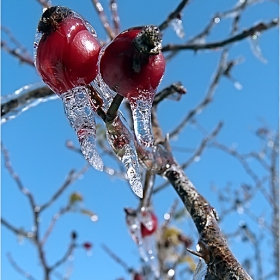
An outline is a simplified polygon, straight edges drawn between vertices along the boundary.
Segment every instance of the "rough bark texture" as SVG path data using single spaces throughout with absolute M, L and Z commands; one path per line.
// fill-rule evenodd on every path
M 199 194 L 191 182 L 180 167 L 174 164 L 165 172 L 165 176 L 173 186 L 183 202 L 191 216 L 196 226 L 199 233 L 198 250 L 199 255 L 203 258 L 207 265 L 207 273 L 204 279 L 225 279 L 232 280 L 253 279 L 244 270 L 240 264 L 233 255 L 228 247 L 227 243 L 221 232 L 217 222 L 217 215 L 215 209 L 211 207 L 204 197 Z

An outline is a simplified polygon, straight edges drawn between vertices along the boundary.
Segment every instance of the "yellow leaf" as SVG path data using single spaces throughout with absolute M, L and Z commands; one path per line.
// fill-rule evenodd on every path
M 70 204 L 73 204 L 80 201 L 83 201 L 83 198 L 81 194 L 77 193 L 72 193 L 70 197 Z
M 187 256 L 183 257 L 180 261 L 181 263 L 185 263 L 184 262 L 188 264 L 190 269 L 191 269 L 192 272 L 194 272 L 196 268 L 197 265 L 193 258 L 190 256 Z
M 170 242 L 171 243 L 169 244 L 174 246 L 179 244 L 180 242 L 179 238 L 178 237 L 181 233 L 181 231 L 180 230 L 176 228 L 170 228 L 172 227 L 168 228 L 167 228 L 163 231 L 162 236 L 163 239 Z

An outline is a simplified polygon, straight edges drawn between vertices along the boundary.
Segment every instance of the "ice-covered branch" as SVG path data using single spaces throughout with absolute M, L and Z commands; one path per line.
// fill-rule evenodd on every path
M 153 106 L 155 106 L 157 105 L 166 98 L 168 98 L 175 94 L 176 93 L 180 96 L 186 93 L 187 91 L 184 87 L 181 82 L 176 82 L 165 88 L 156 94 L 153 102 Z M 179 98 L 176 99 L 179 100 Z
M 215 129 L 208 135 L 204 138 L 202 140 L 197 148 L 194 152 L 192 156 L 185 162 L 181 164 L 181 168 L 184 169 L 186 169 L 190 164 L 194 162 L 196 158 L 200 157 L 203 152 L 209 143 L 211 141 L 215 138 L 220 131 L 222 127 L 222 123 L 219 123 Z M 169 182 L 165 182 L 155 188 L 153 192 L 154 194 L 160 191 L 169 185 Z
M 92 2 L 94 6 L 102 24 L 105 30 L 110 38 L 111 39 L 113 39 L 116 35 L 114 31 L 113 30 L 110 25 L 107 17 L 105 13 L 104 14 L 104 9 L 101 3 L 97 0 L 92 0 Z
M 59 98 L 47 86 L 43 86 L 42 84 L 34 84 L 32 85 L 27 85 L 15 91 L 14 93 L 1 97 L 1 123 L 4 123 L 9 120 L 14 118 L 21 113 L 39 104 L 39 103 Z
M 65 181 L 60 188 L 58 188 L 49 201 L 44 204 L 40 207 L 40 211 L 42 211 L 47 208 L 54 202 L 56 201 L 59 196 L 63 193 L 65 189 L 75 181 L 89 169 L 89 164 L 87 164 L 78 172 L 76 172 L 73 170 L 70 171 Z
M 110 0 L 110 9 L 113 23 L 114 29 L 114 31 L 116 35 L 120 33 L 120 20 L 119 16 L 118 9 L 117 1 L 115 0 Z
M 235 35 L 223 40 L 215 42 L 209 43 L 198 43 L 174 44 L 168 44 L 162 48 L 162 52 L 172 51 L 183 50 L 190 50 L 194 51 L 210 49 L 215 49 L 224 47 L 236 42 L 238 42 L 244 39 L 252 36 L 258 32 L 262 32 L 266 30 L 270 29 L 279 25 L 279 19 L 277 18 L 265 23 L 261 22 Z
M 14 46 L 14 48 L 10 47 L 6 41 L 2 40 L 1 41 L 1 48 L 7 52 L 8 53 L 17 58 L 21 63 L 25 63 L 29 65 L 34 67 L 34 62 L 33 58 L 28 51 L 14 36 L 9 29 L 3 26 L 1 26 L 1 30 L 6 34 L 11 42 Z
M 217 87 L 221 77 L 223 76 L 227 65 L 226 60 L 227 62 L 227 50 L 224 50 L 221 55 L 221 56 L 216 72 L 208 90 L 205 96 L 201 102 L 195 107 L 189 111 L 185 117 L 173 130 L 170 134 L 170 138 L 177 136 L 188 123 L 189 121 L 193 119 L 196 114 L 197 114 L 212 102 L 212 98 L 215 92 L 216 88 Z
M 189 1 L 190 0 L 182 0 L 175 10 L 169 14 L 169 15 L 165 21 L 159 25 L 159 29 L 162 31 L 167 28 L 171 21 L 179 16 L 182 11 Z
M 15 261 L 12 257 L 10 253 L 8 253 L 7 256 L 8 259 L 13 268 L 20 274 L 26 278 L 26 279 L 31 280 L 37 280 L 37 279 L 33 277 L 30 273 L 22 269 Z
M 19 236 L 22 236 L 28 238 L 32 238 L 32 236 L 31 236 L 24 230 L 20 228 L 17 228 L 12 225 L 7 221 L 3 218 L 1 218 L 1 224 L 4 225 L 4 226 L 15 234 Z
M 51 5 L 51 1 L 49 0 L 37 0 L 37 2 L 39 2 L 42 6 L 44 8 L 49 8 Z

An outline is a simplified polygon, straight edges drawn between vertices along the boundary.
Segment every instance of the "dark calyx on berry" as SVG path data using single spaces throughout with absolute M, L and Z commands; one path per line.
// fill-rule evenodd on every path
M 38 25 L 38 31 L 45 34 L 49 34 L 57 30 L 58 24 L 64 19 L 73 14 L 73 13 L 69 8 L 61 6 L 54 6 L 45 10 L 41 17 L 41 18 Z
M 139 52 L 144 54 L 151 55 L 155 55 L 159 54 L 159 53 L 162 48 L 162 40 L 160 31 L 158 27 L 153 25 L 149 25 L 142 28 L 142 29 L 137 35 L 133 41 L 135 46 Z

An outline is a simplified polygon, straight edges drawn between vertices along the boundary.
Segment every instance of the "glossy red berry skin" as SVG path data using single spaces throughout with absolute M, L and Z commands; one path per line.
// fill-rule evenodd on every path
M 69 12 L 65 18 L 63 18 L 58 22 L 54 22 L 50 31 L 43 30 L 42 35 L 37 47 L 36 60 L 35 62 L 37 70 L 45 83 L 55 92 L 60 94 L 77 86 L 86 85 L 93 81 L 97 74 L 97 63 L 99 52 L 101 47 L 95 36 L 87 29 L 85 21 L 76 14 Z M 52 13 L 56 13 L 55 7 Z M 57 19 L 51 19 L 54 21 Z M 66 8 L 65 9 L 72 11 Z
M 153 55 L 142 53 L 135 46 L 134 40 L 141 31 L 143 27 L 135 27 L 127 30 L 119 34 L 105 49 L 100 61 L 100 72 L 103 79 L 109 87 L 121 95 L 130 99 L 132 97 L 138 97 L 139 94 L 145 92 L 154 93 L 162 78 L 165 68 L 165 59 L 161 52 Z
M 158 224 L 158 220 L 156 216 L 152 211 L 151 214 L 152 228 L 151 230 L 147 229 L 143 223 L 142 222 L 140 226 L 141 232 L 141 234 L 143 238 L 144 238 L 153 234 L 157 229 Z

